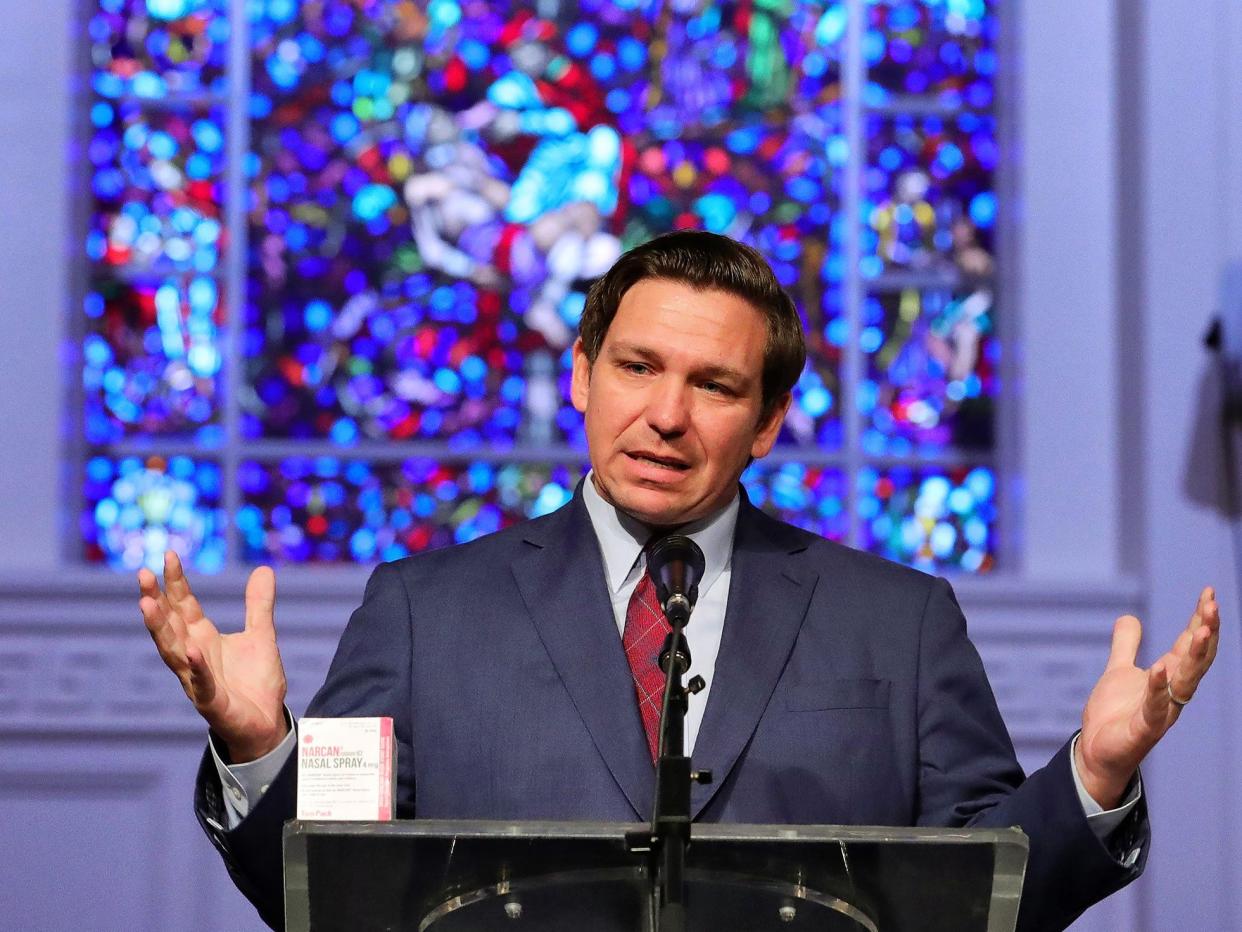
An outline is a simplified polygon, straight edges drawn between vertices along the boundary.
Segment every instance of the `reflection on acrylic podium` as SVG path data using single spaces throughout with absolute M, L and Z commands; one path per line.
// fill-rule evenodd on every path
M 627 850 L 625 834 L 645 827 L 621 823 L 449 821 L 415 820 L 377 823 L 291 822 L 285 828 L 285 906 L 288 932 L 343 930 L 415 930 L 424 932 L 656 932 L 649 862 Z M 686 862 L 686 928 L 692 932 L 820 930 L 824 932 L 1011 932 L 1015 927 L 1028 843 L 1019 830 L 979 830 L 695 824 Z

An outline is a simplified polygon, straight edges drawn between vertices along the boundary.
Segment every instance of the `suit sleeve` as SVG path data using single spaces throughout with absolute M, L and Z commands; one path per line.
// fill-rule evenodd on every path
M 414 753 L 410 702 L 412 645 L 411 602 L 400 571 L 389 564 L 381 564 L 370 577 L 362 605 L 353 613 L 339 644 L 325 682 L 308 707 L 308 717 L 391 716 L 394 720 L 398 767 L 397 812 L 399 818 L 414 817 Z M 201 825 L 221 855 L 233 881 L 272 929 L 284 928 L 282 837 L 284 823 L 293 818 L 296 810 L 296 755 L 292 755 L 278 776 L 240 824 L 231 831 L 225 830 L 226 820 L 219 777 L 208 750 L 200 767 L 195 788 L 195 811 Z
M 919 824 L 989 828 L 1019 826 L 1031 839 L 1018 927 L 1023 932 L 1063 929 L 1088 907 L 1130 882 L 1141 873 L 1150 835 L 1143 801 L 1105 844 L 1092 831 L 1075 788 L 1068 740 L 1045 767 L 1024 778 L 977 652 L 966 636 L 965 620 L 948 583 L 937 579 L 931 588 L 921 625 L 918 678 Z M 1139 846 L 1143 853 L 1135 860 L 1125 858 L 1125 854 Z

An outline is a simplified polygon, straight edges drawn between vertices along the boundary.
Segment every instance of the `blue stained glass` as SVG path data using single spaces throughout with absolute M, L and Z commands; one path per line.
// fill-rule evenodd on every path
M 219 259 L 222 206 L 222 152 L 217 140 L 223 121 L 222 113 L 203 111 L 189 115 L 177 112 L 147 112 L 128 102 L 111 109 L 112 123 L 98 128 L 89 148 L 89 157 L 96 169 L 93 186 L 96 202 L 88 242 L 92 257 L 109 265 L 188 271 L 210 271 Z M 205 150 L 200 140 L 206 140 L 215 149 Z
M 228 0 L 112 0 L 101 2 L 87 29 L 91 44 L 91 57 L 96 69 L 94 87 L 101 96 L 114 99 L 126 96 L 161 98 L 171 93 L 222 92 L 228 40 Z
M 770 464 L 761 460 L 752 464 L 741 477 L 751 502 L 772 515 L 833 540 L 844 540 L 848 530 L 848 516 L 844 509 L 845 483 L 844 474 L 836 468 L 806 466 L 798 463 Z
M 963 115 L 947 120 L 937 117 L 900 116 L 889 119 L 873 119 L 869 128 L 869 168 L 865 174 L 867 194 L 864 210 L 870 233 L 864 239 L 866 254 L 862 267 L 865 278 L 876 278 L 888 269 L 961 270 L 975 278 L 992 276 L 991 212 L 995 203 L 992 157 L 995 144 L 992 118 Z M 977 210 L 985 223 L 978 223 L 972 214 Z
M 262 66 L 294 40 L 322 43 L 326 68 L 299 70 L 296 86 L 280 88 L 258 67 L 256 93 L 280 102 L 279 118 L 252 131 L 272 209 L 252 227 L 251 247 L 269 257 L 251 264 L 263 306 L 302 305 L 313 295 L 345 315 L 350 296 L 364 296 L 386 311 L 368 316 L 362 328 L 386 331 L 397 358 L 415 363 L 391 378 L 382 355 L 364 361 L 394 396 L 356 424 L 363 436 L 413 436 L 512 442 L 519 437 L 569 438 L 580 430 L 573 415 L 529 404 L 544 394 L 499 389 L 511 375 L 525 377 L 522 355 L 541 342 L 556 351 L 569 346 L 585 299 L 583 286 L 628 244 L 676 225 L 699 224 L 728 233 L 762 211 L 755 235 L 779 261 L 778 274 L 791 283 L 798 277 L 799 241 L 830 216 L 824 195 L 836 196 L 821 154 L 802 166 L 798 152 L 821 148 L 821 128 L 835 118 L 831 107 L 792 129 L 756 123 L 750 139 L 734 136 L 757 166 L 739 172 L 737 161 L 745 156 L 713 130 L 731 109 L 758 114 L 793 88 L 790 75 L 818 15 L 802 8 L 758 13 L 748 32 L 714 9 L 668 19 L 645 10 L 637 20 L 538 21 L 521 9 L 450 6 L 420 47 L 385 39 L 410 28 L 401 8 L 378 7 L 365 37 L 373 53 L 345 69 L 332 50 L 343 46 L 327 25 L 332 13 L 255 30 L 255 63 Z M 334 392 L 343 409 L 353 386 L 343 375 L 364 359 L 321 369 L 278 366 L 279 348 L 267 345 L 257 319 L 242 344 L 256 351 L 256 379 L 264 386 L 274 377 L 290 382 L 285 399 L 315 385 Z M 324 396 L 317 391 L 317 407 L 280 403 L 285 423 L 264 423 L 276 403 L 243 422 L 247 430 L 328 437 L 343 411 L 323 411 Z M 496 202 L 473 201 L 474 221 L 445 237 L 444 208 L 449 166 L 477 173 L 462 191 L 496 190 Z M 527 231 L 556 228 L 561 223 L 587 224 L 588 266 L 567 266 Z M 677 170 L 672 188 L 651 155 L 625 149 L 621 142 L 631 119 L 671 127 L 663 164 Z M 292 230 L 286 215 L 314 195 L 319 217 L 334 189 L 348 196 L 349 212 Z M 484 363 L 486 375 L 472 375 L 446 358 L 452 349 L 418 330 L 428 318 Z M 343 252 L 372 258 L 370 266 L 348 263 L 348 272 L 320 250 L 330 243 L 350 242 L 349 222 L 364 225 L 366 236 Z M 767 41 L 772 28 L 775 70 L 749 71 L 736 50 Z M 285 330 L 286 340 L 335 338 L 335 327 L 316 318 Z M 818 51 L 816 93 L 836 81 L 837 52 Z M 659 107 L 648 107 L 650 74 L 658 74 L 664 93 Z M 506 28 L 530 37 L 517 53 L 500 35 Z M 730 84 L 715 77 L 721 67 L 735 68 L 743 80 Z M 318 171 L 332 171 L 340 181 L 329 186 L 312 180 Z M 293 294 L 266 293 L 269 273 Z M 818 411 L 838 395 L 831 390 L 810 405 Z M 835 385 L 834 361 L 820 360 L 828 381 Z M 307 130 L 316 122 L 331 127 L 329 136 Z M 428 85 L 394 77 L 421 74 Z M 398 84 L 410 92 L 401 100 L 391 94 Z M 779 181 L 770 194 L 764 191 L 767 176 Z M 412 353 L 399 346 L 404 337 L 419 349 Z M 272 398 L 270 386 L 253 397 Z M 617 186 L 627 172 L 630 190 Z
M 99 127 L 105 127 L 112 123 L 114 116 L 114 110 L 108 103 L 100 101 L 94 104 L 91 109 L 91 121 L 94 126 Z
M 86 387 L 85 424 L 87 439 L 93 443 L 106 443 L 137 435 L 194 436 L 202 444 L 218 444 L 219 434 L 205 429 L 219 419 L 218 402 L 222 361 L 217 343 L 220 309 L 215 282 L 199 278 L 182 285 L 174 281 L 145 281 L 123 282 L 102 278 L 95 282 L 88 300 L 100 309 L 83 341 L 83 383 Z
M 183 457 L 162 458 L 157 456 L 144 459 L 133 457 L 116 460 L 96 456 L 89 461 L 84 488 L 85 508 L 81 523 L 86 559 L 131 572 L 144 566 L 158 572 L 162 569 L 164 550 L 175 549 L 189 568 L 200 572 L 215 573 L 223 567 L 225 554 L 224 515 L 220 505 L 219 470 L 217 464 Z
M 991 228 L 996 218 L 997 206 L 995 195 L 991 192 L 981 192 L 971 199 L 969 209 L 970 217 L 977 227 L 984 229 Z
M 995 566 L 995 531 L 996 503 L 991 494 L 995 486 L 991 469 L 978 465 L 941 471 L 928 467 L 917 469 L 902 467 L 882 471 L 869 468 L 860 471 L 856 484 L 865 547 L 886 557 L 933 572 L 953 571 L 986 572 Z
M 848 16 L 844 2 L 837 2 L 829 5 L 822 15 L 816 27 L 815 38 L 818 44 L 822 46 L 828 46 L 836 44 L 843 39 L 848 22 Z
M 593 51 L 599 36 L 599 28 L 592 22 L 581 22 L 570 28 L 566 34 L 566 45 L 570 52 L 580 57 L 584 57 Z
M 757 244 L 796 297 L 807 323 L 811 355 L 780 443 L 839 447 L 840 355 L 850 332 L 840 308 L 847 224 L 839 212 L 838 174 L 851 156 L 835 117 L 846 4 L 758 4 L 743 19 L 717 6 L 593 2 L 545 22 L 523 5 L 471 5 L 435 0 L 421 13 L 411 4 L 303 6 L 288 0 L 247 3 L 254 48 L 251 144 L 242 166 L 251 186 L 249 280 L 242 327 L 245 436 L 323 437 L 344 445 L 366 437 L 507 445 L 523 441 L 583 443 L 581 419 L 563 400 L 571 342 L 589 281 L 625 247 L 666 229 L 699 225 Z M 100 443 L 140 434 L 182 434 L 219 444 L 220 300 L 210 273 L 224 253 L 220 188 L 224 120 L 217 114 L 139 113 L 123 99 L 223 89 L 228 0 L 103 0 L 87 28 L 97 66 L 90 149 L 99 208 L 85 247 L 96 263 L 159 270 L 125 299 L 120 283 L 100 284 L 83 304 L 92 326 L 84 348 L 88 438 Z M 990 177 L 998 158 L 989 116 L 899 121 L 883 152 L 869 152 L 862 277 L 879 280 L 886 271 L 944 269 L 987 282 L 996 205 Z M 865 448 L 877 454 L 990 445 L 990 417 L 969 406 L 994 397 L 996 346 L 982 289 L 961 288 L 940 304 L 928 297 L 911 323 L 880 301 L 858 331 L 870 377 L 856 387 Z M 996 19 L 981 0 L 876 0 L 866 5 L 867 102 L 931 93 L 947 105 L 990 108 Z M 376 530 L 380 523 L 408 531 L 418 523 L 413 506 L 388 513 L 376 470 L 362 465 L 352 481 L 372 484 L 361 528 L 339 514 L 316 531 L 283 504 L 271 510 L 263 545 L 287 559 L 366 560 L 401 556 L 407 545 Z M 838 476 L 813 483 L 791 466 L 765 472 L 754 493 L 832 536 L 847 525 Z M 937 561 L 986 570 L 991 526 L 977 515 L 918 537 Z M 466 509 L 443 540 L 467 540 L 503 525 L 502 512 L 485 504 Z M 570 266 L 538 237 L 562 220 L 589 245 Z M 565 500 L 573 483 L 561 476 L 523 500 L 538 514 Z M 987 471 L 944 497 L 946 513 L 957 516 L 992 478 Z M 488 471 L 479 467 L 435 485 L 435 496 L 484 488 Z M 966 318 L 979 334 L 969 366 L 954 360 Z M 922 171 L 931 183 L 918 197 L 903 199 L 900 177 Z M 485 220 L 436 227 L 450 205 Z M 901 542 L 918 538 L 908 524 L 878 508 Z M 340 506 L 343 486 L 315 480 L 322 500 Z M 473 172 L 469 184 L 437 188 L 460 171 Z M 118 330 L 118 309 L 128 300 L 134 312 Z M 135 351 L 161 361 L 143 368 Z
M 996 17 L 982 0 L 967 3 L 918 0 L 878 0 L 868 3 L 868 30 L 865 40 L 869 69 L 866 96 L 869 103 L 883 103 L 895 96 L 930 95 L 949 105 L 987 106 L 991 96 L 991 79 L 995 71 Z
M 267 478 L 261 489 L 252 479 L 247 489 L 246 520 L 238 523 L 248 559 L 305 562 L 371 562 L 474 538 L 566 504 L 584 468 L 578 464 L 553 465 L 541 464 L 441 463 L 426 459 L 414 459 L 385 467 L 355 460 L 344 466 L 329 458 L 320 464 L 341 475 L 344 481 L 294 478 L 289 473 L 304 474 L 311 471 L 306 461 L 278 467 L 252 462 L 244 464 L 250 475 L 261 473 Z
M 948 447 L 982 450 L 990 449 L 994 442 L 993 404 L 997 392 L 996 363 L 991 347 L 995 342 L 992 287 L 984 280 L 971 289 L 952 291 L 907 289 L 872 295 L 867 303 L 884 315 L 875 329 L 882 337 L 866 357 L 870 404 L 859 409 L 868 417 L 863 441 L 868 452 L 875 455 L 908 453 L 912 442 L 923 452 Z
M 643 67 L 647 60 L 647 50 L 645 45 L 633 37 L 625 36 L 617 41 L 617 52 L 619 60 L 626 70 L 634 71 Z

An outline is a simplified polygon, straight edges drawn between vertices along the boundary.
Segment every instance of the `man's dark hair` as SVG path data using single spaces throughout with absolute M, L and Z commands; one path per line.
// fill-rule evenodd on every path
M 806 350 L 802 325 L 793 301 L 781 287 L 765 258 L 752 247 L 713 233 L 701 231 L 679 231 L 661 235 L 628 251 L 589 289 L 579 328 L 585 354 L 593 366 L 603 345 L 604 337 L 626 292 L 641 280 L 657 279 L 680 283 L 700 291 L 718 290 L 743 299 L 763 314 L 766 326 L 762 388 L 763 413 L 765 417 L 798 381 L 805 363 Z

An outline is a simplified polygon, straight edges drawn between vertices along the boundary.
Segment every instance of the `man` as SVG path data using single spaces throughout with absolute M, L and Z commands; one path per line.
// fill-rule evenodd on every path
M 951 589 L 942 581 L 832 543 L 765 516 L 746 501 L 737 481 L 749 461 L 770 452 L 805 357 L 795 309 L 758 253 L 722 237 L 692 232 L 662 236 L 629 252 L 591 289 L 574 352 L 572 401 L 584 415 L 592 470 L 569 505 L 548 516 L 457 547 L 378 566 L 344 634 L 326 682 L 308 715 L 392 715 L 399 743 L 401 817 L 643 820 L 649 815 L 653 788 L 650 709 L 643 702 L 644 654 L 633 629 L 646 611 L 642 549 L 652 536 L 674 527 L 698 541 L 708 561 L 688 633 L 695 667 L 709 687 L 691 699 L 686 738 L 696 766 L 714 771 L 715 783 L 693 789 L 692 814 L 701 821 L 1022 827 L 1032 840 L 1020 921 L 1023 930 L 1059 928 L 1140 872 L 1149 839 L 1137 765 L 1177 718 L 1215 656 L 1219 622 L 1213 592 L 1205 589 L 1175 646 L 1146 671 L 1135 666 L 1141 626 L 1132 616 L 1118 619 L 1106 670 L 1086 703 L 1082 730 L 1043 768 L 1024 780 Z M 280 827 L 292 815 L 296 781 L 284 681 L 273 629 L 274 578 L 270 568 L 255 569 L 246 588 L 246 631 L 222 637 L 203 615 L 174 554 L 167 556 L 163 592 L 151 572 L 140 572 L 140 608 L 160 653 L 212 730 L 196 793 L 197 812 L 239 886 L 274 927 L 281 924 Z

